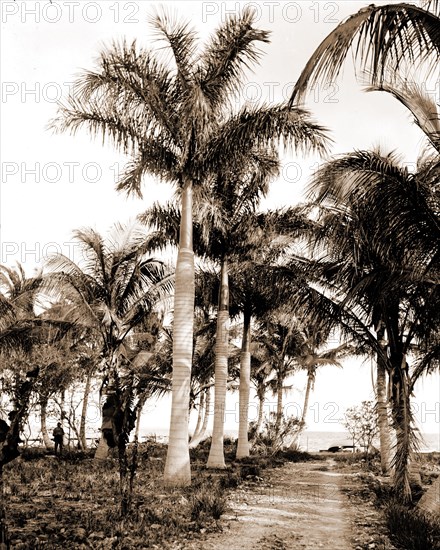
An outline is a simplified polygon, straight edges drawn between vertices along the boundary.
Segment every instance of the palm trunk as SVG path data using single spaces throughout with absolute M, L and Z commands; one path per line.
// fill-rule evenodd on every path
M 283 380 L 278 372 L 277 379 L 277 387 L 276 385 L 277 393 L 277 406 L 276 415 L 275 430 L 276 438 L 278 438 L 280 432 L 282 419 L 283 415 Z
M 263 423 L 264 403 L 265 397 L 264 392 L 258 392 L 259 406 L 258 412 L 257 423 L 255 429 L 255 435 L 258 435 L 261 431 L 262 421 Z
M 44 445 L 47 450 L 53 449 L 54 444 L 49 436 L 47 426 L 47 412 L 48 398 L 45 396 L 41 396 L 40 401 L 40 427 Z
M 88 404 L 88 400 L 90 394 L 92 375 L 90 371 L 87 375 L 86 380 L 83 399 L 80 422 L 79 436 L 81 444 L 83 450 L 87 450 L 86 427 L 86 420 Z
M 248 434 L 249 428 L 248 411 L 249 407 L 250 387 L 251 356 L 250 351 L 251 327 L 251 315 L 245 311 L 244 313 L 243 332 L 240 363 L 240 375 L 239 398 L 239 431 L 236 458 L 243 458 L 249 456 L 249 449 Z
M 306 390 L 305 392 L 304 403 L 300 423 L 298 431 L 295 434 L 290 445 L 289 444 L 290 449 L 298 449 L 299 445 L 300 436 L 306 425 L 306 420 L 310 395 L 313 384 L 315 369 L 315 365 L 311 364 L 308 369 Z
M 391 451 L 390 428 L 388 418 L 388 409 L 386 385 L 386 367 L 385 360 L 381 353 L 377 354 L 377 379 L 376 383 L 377 401 L 377 414 L 379 433 L 380 446 L 381 468 L 383 474 L 387 475 L 390 470 L 390 457 Z M 377 339 L 380 344 L 384 340 L 385 332 L 384 328 L 379 328 L 377 334 Z M 384 355 L 386 352 L 385 346 L 381 347 Z
M 308 370 L 306 391 L 305 394 L 303 409 L 301 419 L 301 430 L 305 426 L 309 400 L 312 387 L 314 378 L 314 369 L 315 369 L 314 365 L 311 365 Z
M 393 422 L 396 434 L 396 450 L 394 460 L 395 471 L 394 472 L 394 487 L 397 495 L 405 502 L 411 501 L 412 497 L 410 475 L 410 464 L 412 457 L 412 417 L 410 407 L 410 403 L 407 373 L 406 371 L 405 356 L 398 365 L 393 361 L 394 368 L 392 378 L 392 404 Z
M 206 436 L 208 425 L 210 412 L 211 400 L 211 388 L 209 387 L 204 390 L 205 398 L 204 396 L 203 419 L 202 424 L 197 434 L 191 440 L 190 444 L 190 448 L 195 448 L 202 441 L 206 438 Z
M 137 414 L 135 428 L 135 436 L 134 436 L 136 441 L 139 441 L 139 436 L 141 420 L 142 410 L 144 406 L 147 399 L 147 395 L 143 395 L 145 396 L 140 397 L 136 408 L 137 410 Z
M 172 399 L 169 438 L 164 477 L 165 484 L 174 485 L 187 485 L 191 483 L 191 474 L 188 437 L 188 414 L 189 408 L 193 337 L 194 309 L 194 294 L 195 290 L 194 273 L 194 258 L 192 232 L 192 184 L 190 180 L 185 180 L 182 192 L 182 209 L 180 231 L 180 246 L 176 265 L 174 303 Z
M 229 320 L 229 288 L 228 267 L 227 260 L 223 258 L 221 268 L 219 298 L 215 350 L 215 387 L 214 410 L 214 417 L 212 437 L 210 451 L 207 463 L 207 468 L 225 468 L 224 449 L 224 423 L 228 368 Z
M 205 389 L 200 392 L 199 401 L 199 406 L 198 410 L 197 421 L 195 429 L 191 438 L 190 444 L 191 446 L 191 442 L 197 438 L 201 430 L 203 422 L 204 415 L 205 413 Z
M 3 468 L 3 464 L 0 463 L 0 550 L 5 550 L 9 549 L 9 539 L 7 527 L 6 522 L 6 511 L 4 495 L 4 489 Z
M 102 417 L 101 420 L 101 435 L 99 439 L 98 444 L 94 456 L 94 460 L 104 460 L 108 458 L 109 454 L 110 448 L 103 434 L 103 429 L 109 427 L 108 419 L 107 421 L 102 413 L 103 406 L 100 402 L 100 409 Z
M 207 431 L 208 427 L 209 417 L 211 413 L 211 387 L 206 388 L 205 410 L 205 412 L 202 427 L 199 436 L 200 441 L 202 441 L 206 436 Z

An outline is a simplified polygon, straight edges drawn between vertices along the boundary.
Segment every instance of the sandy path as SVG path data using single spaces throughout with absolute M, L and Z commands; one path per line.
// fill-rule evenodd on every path
M 231 503 L 233 511 L 225 518 L 228 524 L 222 533 L 213 535 L 190 548 L 208 550 L 315 550 L 321 548 L 332 550 L 350 550 L 354 547 L 350 543 L 351 534 L 349 508 L 347 498 L 340 490 L 345 476 L 329 471 L 322 471 L 318 469 L 331 469 L 333 463 L 289 463 L 278 469 L 272 470 L 266 482 L 252 490 L 237 490 Z

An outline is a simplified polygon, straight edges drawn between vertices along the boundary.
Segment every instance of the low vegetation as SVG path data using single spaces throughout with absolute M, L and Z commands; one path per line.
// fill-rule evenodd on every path
M 65 452 L 61 461 L 41 448 L 26 448 L 20 458 L 5 467 L 5 498 L 8 532 L 12 549 L 61 548 L 68 543 L 69 549 L 84 548 L 87 540 L 95 549 L 119 548 L 123 549 L 171 547 L 174 540 L 196 539 L 220 528 L 218 520 L 228 511 L 228 493 L 243 483 L 259 482 L 266 468 L 280 466 L 288 460 L 297 461 L 310 459 L 311 455 L 294 451 L 233 461 L 236 442 L 228 439 L 225 446 L 229 464 L 226 470 L 206 470 L 205 457 L 209 450 L 209 439 L 193 452 L 195 474 L 192 486 L 182 488 L 171 488 L 164 485 L 162 476 L 166 452 L 166 445 L 149 442 L 139 446 L 139 465 L 135 479 L 131 513 L 121 520 L 119 501 L 119 481 L 118 462 L 116 457 L 101 461 L 93 460 L 91 453 L 80 451 Z

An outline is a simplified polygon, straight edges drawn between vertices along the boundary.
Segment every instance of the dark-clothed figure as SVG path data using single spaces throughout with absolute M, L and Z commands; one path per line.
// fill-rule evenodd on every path
M 60 422 L 58 422 L 57 426 L 53 431 L 53 437 L 55 444 L 55 455 L 57 455 L 61 456 L 62 452 L 63 445 L 64 431 L 62 427 Z

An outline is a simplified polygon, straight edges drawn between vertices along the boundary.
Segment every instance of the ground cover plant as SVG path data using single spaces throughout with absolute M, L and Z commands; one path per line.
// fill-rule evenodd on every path
M 21 458 L 10 464 L 5 470 L 5 504 L 7 512 L 7 523 L 11 549 L 62 548 L 68 545 L 69 549 L 84 548 L 104 549 L 111 548 L 169 548 L 176 541 L 194 540 L 221 528 L 219 521 L 228 508 L 228 493 L 243 483 L 260 483 L 264 469 L 279 466 L 291 459 L 295 461 L 310 459 L 310 455 L 297 452 L 267 456 L 256 456 L 234 461 L 236 442 L 227 438 L 225 447 L 228 464 L 227 470 L 206 470 L 205 458 L 210 446 L 209 440 L 192 452 L 196 478 L 190 487 L 175 488 L 164 485 L 162 475 L 166 454 L 166 445 L 150 442 L 140 444 L 138 454 L 138 467 L 135 479 L 131 511 L 125 518 L 120 514 L 118 461 L 116 456 L 103 461 L 94 461 L 92 452 L 66 451 L 61 460 L 41 448 L 24 449 Z
M 368 502 L 373 503 L 375 509 L 380 510 L 380 519 L 376 529 L 385 531 L 396 548 L 407 550 L 440 550 L 440 523 L 438 515 L 421 510 L 417 505 L 418 500 L 440 473 L 440 458 L 438 453 L 419 454 L 417 458 L 422 476 L 423 490 L 415 494 L 419 497 L 409 504 L 402 503 L 393 487 L 391 478 L 380 476 L 380 456 L 376 456 L 371 460 L 366 460 L 365 453 L 340 453 L 333 456 L 337 464 L 337 468 L 348 473 L 355 473 L 360 483 L 356 488 L 352 487 L 346 491 L 349 499 L 352 503 L 361 502 Z
M 165 549 L 175 539 L 193 538 L 208 530 L 217 529 L 217 521 L 226 509 L 227 483 L 221 484 L 220 478 L 213 479 L 208 471 L 200 469 L 197 480 L 191 487 L 176 489 L 163 486 L 162 475 L 167 446 L 142 444 L 139 450 L 139 465 L 135 480 L 131 514 L 121 520 L 118 494 L 119 478 L 117 458 L 110 458 L 104 461 L 97 461 L 85 453 L 68 453 L 60 460 L 42 450 L 25 452 L 23 458 L 10 464 L 5 472 L 5 499 L 9 537 L 13 549 L 61 548 L 68 544 L 68 548 L 154 548 L 160 546 Z

